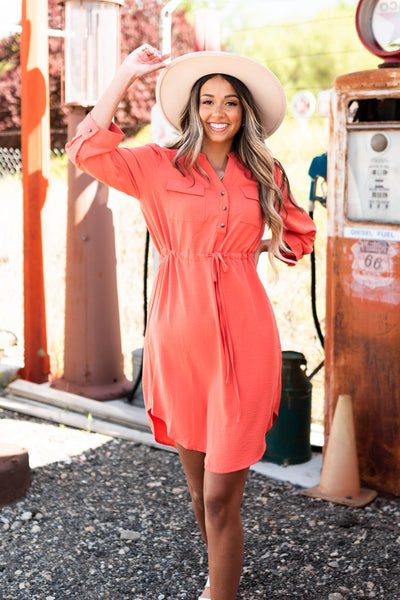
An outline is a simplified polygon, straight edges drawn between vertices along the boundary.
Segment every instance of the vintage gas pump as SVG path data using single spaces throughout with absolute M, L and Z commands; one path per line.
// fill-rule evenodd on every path
M 359 36 L 366 47 L 385 61 L 378 69 L 339 76 L 335 83 L 331 103 L 330 142 L 328 154 L 328 230 L 327 263 L 327 303 L 325 349 L 326 390 L 325 431 L 327 440 L 339 394 L 348 394 L 352 397 L 360 478 L 371 487 L 396 494 L 400 494 L 400 1 L 362 0 L 358 4 L 356 19 Z

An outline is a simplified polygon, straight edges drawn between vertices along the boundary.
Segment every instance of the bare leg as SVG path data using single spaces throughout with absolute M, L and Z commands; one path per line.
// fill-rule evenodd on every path
M 204 454 L 196 451 L 188 450 L 176 444 L 185 473 L 192 500 L 194 511 L 202 534 L 208 548 L 212 600 L 235 600 L 242 570 L 243 556 L 243 529 L 240 514 L 240 510 L 248 469 L 236 472 L 224 474 L 212 473 L 204 469 Z
M 189 491 L 191 496 L 194 511 L 201 533 L 206 544 L 207 544 L 207 539 L 205 523 L 204 499 L 203 495 L 204 483 L 204 476 L 205 472 L 204 467 L 204 462 L 205 454 L 203 453 L 191 450 L 187 450 L 178 444 L 176 444 L 177 449 L 184 469 Z
M 204 491 L 206 529 L 208 544 L 209 568 L 211 587 L 211 600 L 235 600 L 240 581 L 242 571 L 244 539 L 240 510 L 248 469 L 244 470 L 232 473 L 220 474 L 205 472 Z

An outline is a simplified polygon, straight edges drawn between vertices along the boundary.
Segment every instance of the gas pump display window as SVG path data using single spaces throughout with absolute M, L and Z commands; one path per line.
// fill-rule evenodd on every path
M 374 123 L 375 127 L 377 123 L 388 122 L 400 122 L 400 98 L 394 97 L 390 97 L 386 98 L 368 98 L 353 100 L 348 104 L 347 119 L 347 124 L 366 123 Z
M 352 221 L 364 221 L 374 223 L 383 223 L 400 224 L 400 129 L 357 128 L 348 130 L 348 168 L 347 195 L 347 218 Z

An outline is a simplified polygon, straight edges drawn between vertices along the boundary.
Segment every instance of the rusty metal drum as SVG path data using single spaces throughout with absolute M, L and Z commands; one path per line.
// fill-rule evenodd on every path
M 10 503 L 24 496 L 28 490 L 30 485 L 30 475 L 29 458 L 27 450 L 14 444 L 10 444 L 0 443 L 0 506 Z
M 312 384 L 306 374 L 307 361 L 302 353 L 291 351 L 282 351 L 282 386 L 281 399 L 278 417 L 275 423 L 266 436 L 266 449 L 263 458 L 269 461 L 286 465 L 303 463 L 311 459 L 311 445 L 310 441 Z

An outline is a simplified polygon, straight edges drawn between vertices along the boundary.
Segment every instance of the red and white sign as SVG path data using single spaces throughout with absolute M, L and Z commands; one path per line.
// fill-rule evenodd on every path
M 294 95 L 291 102 L 291 111 L 294 117 L 297 118 L 307 119 L 311 117 L 314 113 L 316 108 L 316 100 L 314 95 L 310 91 L 306 90 L 301 90 Z

